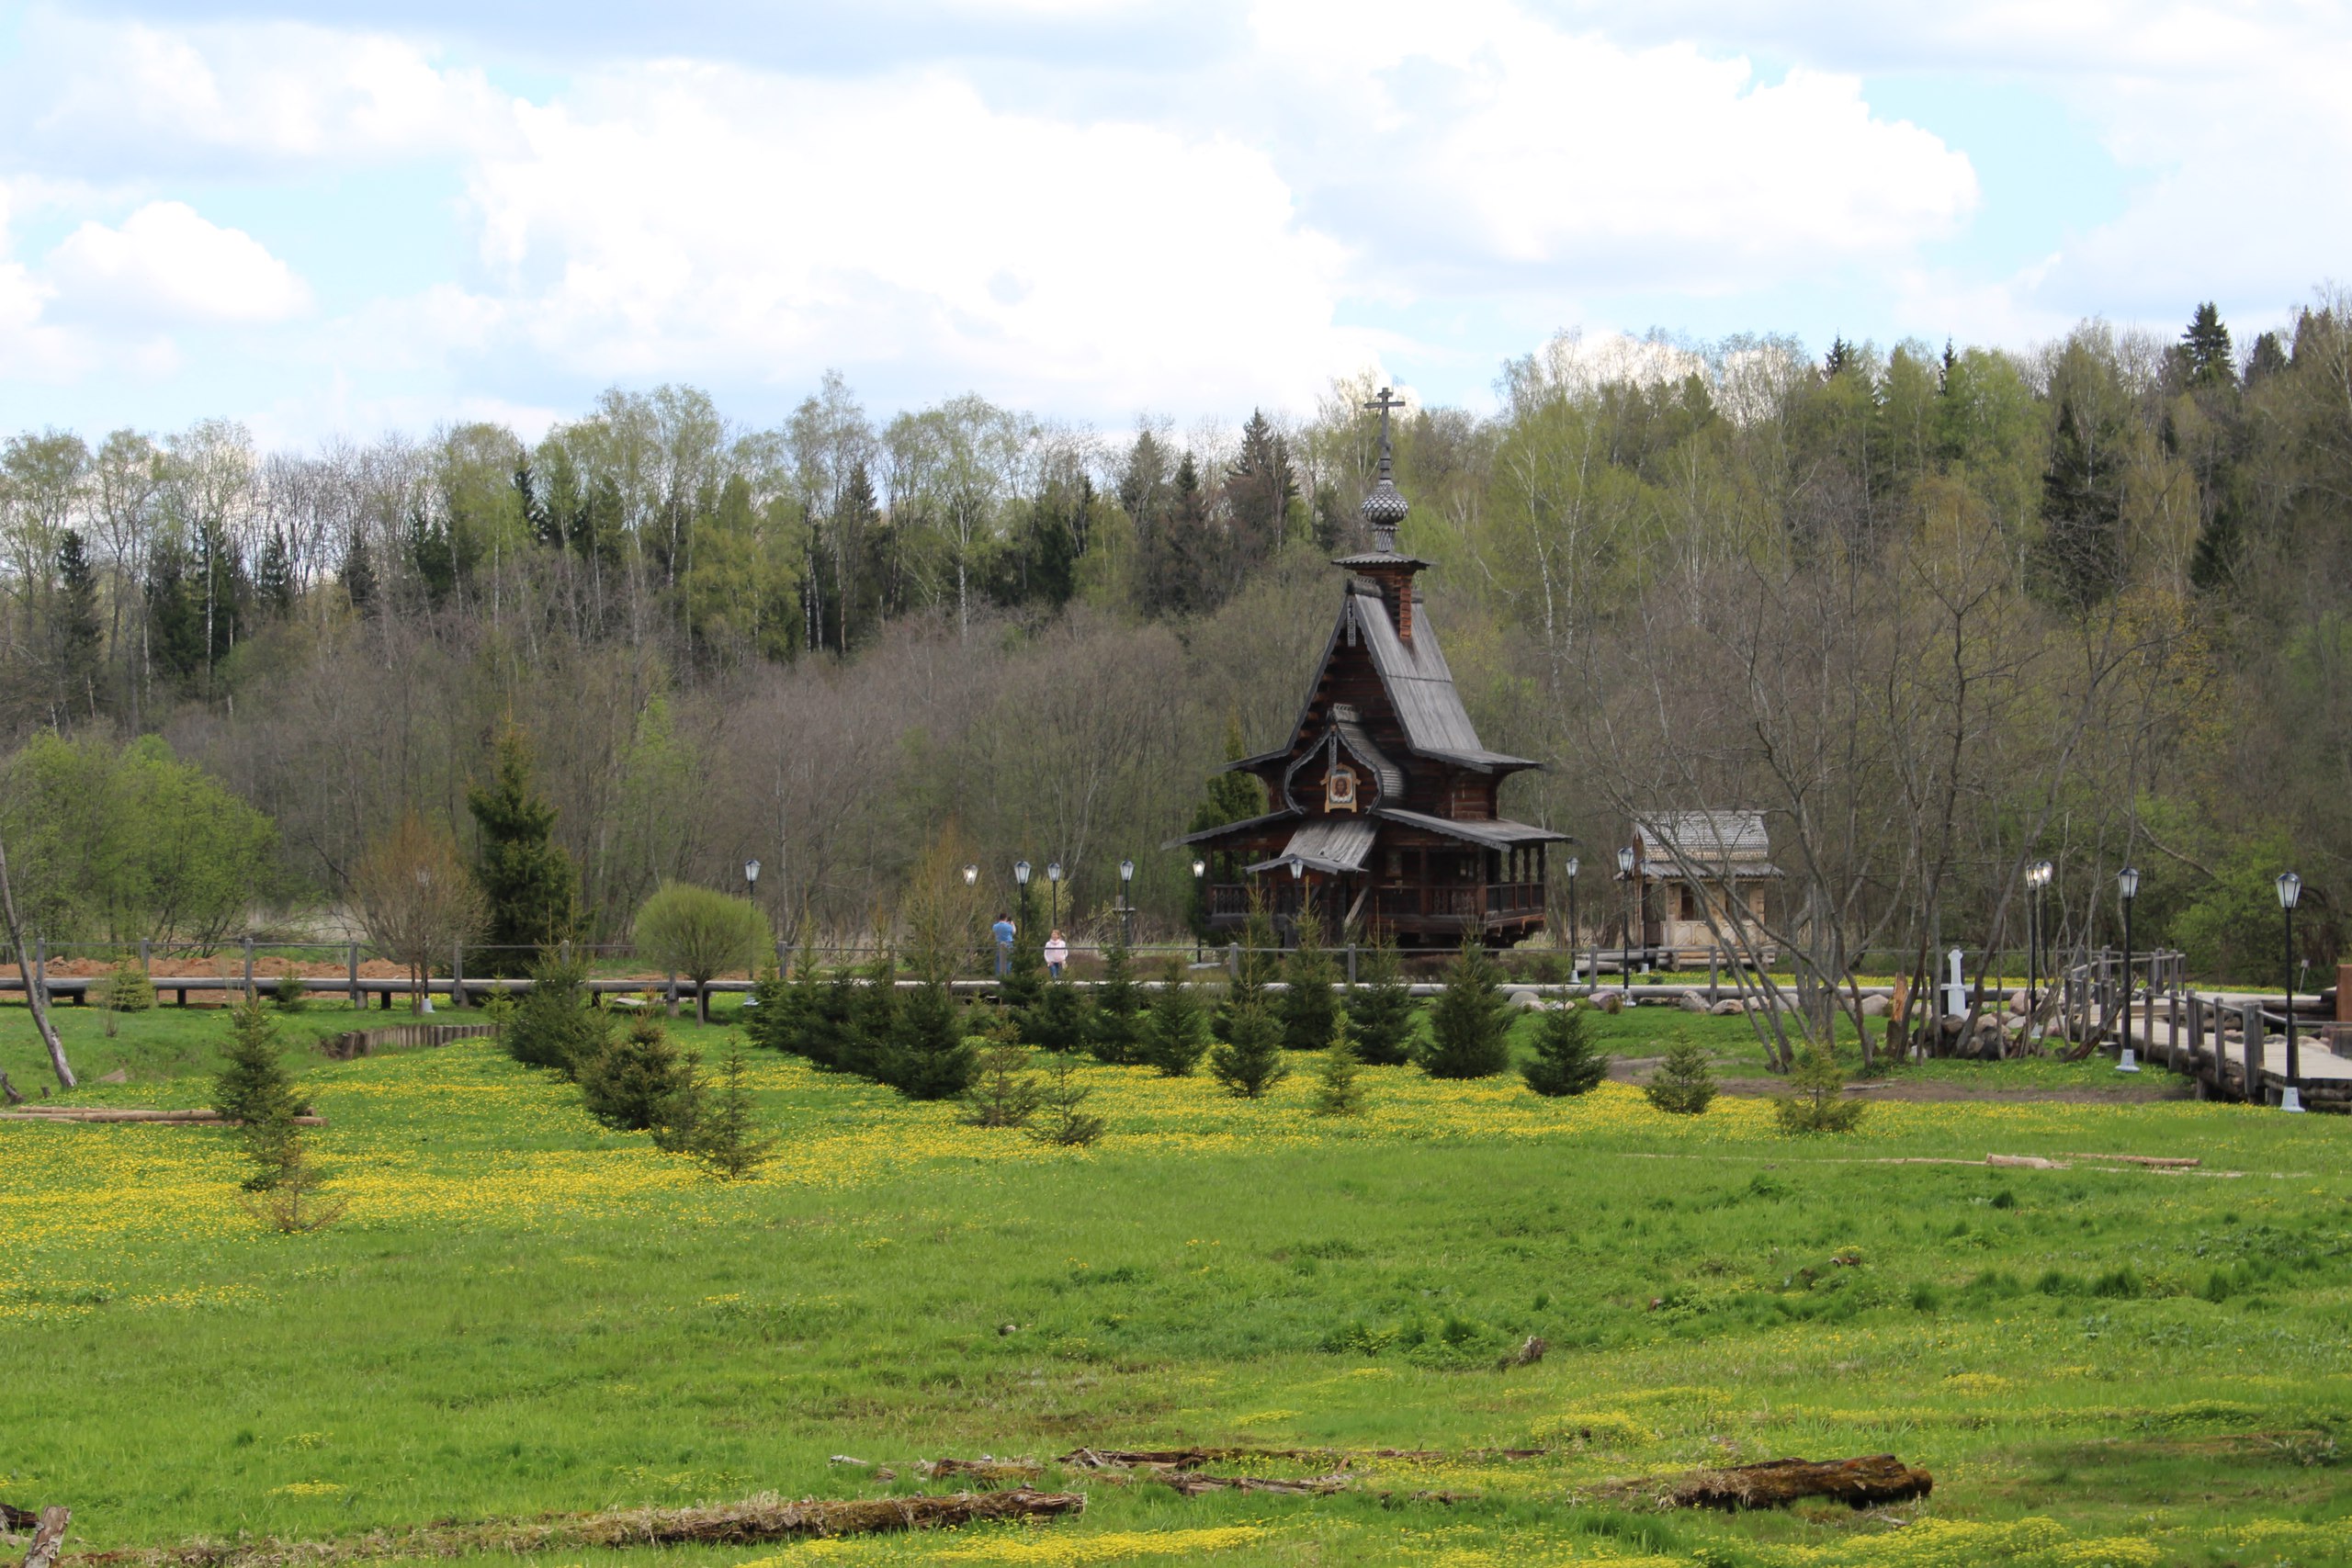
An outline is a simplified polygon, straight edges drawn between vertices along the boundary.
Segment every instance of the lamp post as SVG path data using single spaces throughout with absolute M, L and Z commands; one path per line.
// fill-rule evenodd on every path
M 2286 1082 L 2279 1107 L 2283 1111 L 2301 1112 L 2304 1110 L 2300 1098 L 2299 1045 L 2294 1007 L 2296 972 L 2292 921 L 2301 886 L 2300 875 L 2290 870 L 2277 876 L 2276 888 L 2284 920 L 2286 1001 Z
M 1635 850 L 1631 845 L 1621 848 L 1616 853 L 1621 878 L 1626 882 L 1628 892 L 1628 911 L 1621 969 L 1624 990 L 1629 1000 L 1633 976 L 1633 947 L 1635 923 L 1638 918 L 1638 894 L 1634 882 Z
M 1048 924 L 1050 929 L 1058 928 L 1058 886 L 1062 876 L 1062 867 L 1058 862 L 1048 863 L 1046 873 L 1049 887 L 1049 910 Z
M 967 887 L 975 886 L 979 870 L 977 864 L 967 863 L 962 869 L 963 881 Z
M 1122 946 L 1132 947 L 1132 884 L 1136 868 L 1133 858 L 1123 858 L 1119 864 L 1121 933 Z
M 1195 927 L 1195 964 L 1203 960 L 1203 938 L 1201 927 L 1204 926 L 1209 917 L 1204 879 L 1207 866 L 1206 859 L 1195 857 L 1191 863 L 1192 874 L 1195 880 L 1195 900 L 1201 913 Z
M 1569 981 L 1574 983 L 1578 942 L 1577 898 L 1577 879 L 1580 864 L 1579 857 L 1572 856 L 1566 860 L 1564 869 L 1567 886 L 1569 910 L 1568 951 L 1570 962 Z
M 1018 889 L 1019 904 L 1021 914 L 1021 928 L 1023 932 L 1027 931 L 1030 914 L 1028 887 L 1031 874 L 1031 864 L 1025 859 L 1016 861 L 1013 867 L 1013 873 Z
M 756 858 L 746 858 L 742 867 L 747 885 L 747 897 L 756 901 L 756 884 L 762 868 L 760 861 Z
M 2120 990 L 2120 1052 L 2117 1071 L 2136 1073 L 2139 1069 L 2131 1040 L 2132 972 L 2132 913 L 2140 878 L 2137 870 L 2127 866 L 2118 874 L 2118 888 L 2123 914 L 2123 950 Z
M 2044 859 L 2029 868 L 2026 876 L 2029 894 L 2028 914 L 2029 962 L 2028 1011 L 2024 1035 L 2030 1041 L 2035 1034 L 2039 1010 L 2038 987 L 2041 942 L 2042 892 L 2052 875 L 2052 863 Z

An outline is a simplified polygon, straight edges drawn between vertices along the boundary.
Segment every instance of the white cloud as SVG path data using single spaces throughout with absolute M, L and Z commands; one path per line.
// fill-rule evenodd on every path
M 112 327 L 139 322 L 268 322 L 287 320 L 309 309 L 310 290 L 289 267 L 245 231 L 215 226 L 181 201 L 154 201 L 138 209 L 117 229 L 93 220 L 83 222 L 51 253 L 46 265 L 62 304 L 78 314 Z

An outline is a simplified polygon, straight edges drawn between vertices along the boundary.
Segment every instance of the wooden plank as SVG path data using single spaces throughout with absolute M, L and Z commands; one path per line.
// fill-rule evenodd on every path
M 66 1506 L 53 1505 L 40 1509 L 30 1548 L 25 1560 L 24 1568 L 55 1568 L 72 1513 Z

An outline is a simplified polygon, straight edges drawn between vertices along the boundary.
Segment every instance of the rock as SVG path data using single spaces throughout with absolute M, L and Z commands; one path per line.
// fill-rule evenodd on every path
M 1742 1015 L 1746 1010 L 1746 1006 L 1738 998 L 1727 998 L 1716 1002 L 1706 1010 L 1713 1016 L 1724 1017 Z
M 2010 1012 L 2022 1016 L 2028 1011 L 2029 1006 L 2027 992 L 2020 988 L 2009 994 L 2007 1000 L 2007 1008 Z
M 1709 1002 L 1696 990 L 1684 990 L 1677 999 L 1677 1005 L 1684 1011 L 1702 1014 L 1707 1013 L 1710 1010 Z
M 1613 1015 L 1622 1012 L 1625 1000 L 1623 994 L 1616 990 L 1603 990 L 1596 993 L 1591 999 L 1593 1005 L 1605 1013 Z
M 102 1084 L 116 1085 L 125 1085 L 130 1080 L 126 1068 L 118 1068 L 100 1077 L 96 1081 Z
M 1866 1017 L 1887 1017 L 1892 1011 L 1891 998 L 1885 996 L 1871 995 L 1863 998 L 1860 1006 L 1860 1013 Z
M 1543 999 L 1539 994 L 1530 989 L 1516 988 L 1505 992 L 1505 998 L 1509 1004 L 1522 1010 L 1540 1010 L 1544 1005 Z

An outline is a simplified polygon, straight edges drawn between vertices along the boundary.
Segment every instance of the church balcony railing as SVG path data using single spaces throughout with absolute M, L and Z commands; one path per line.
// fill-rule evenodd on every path
M 1540 882 L 1376 887 L 1363 910 L 1384 921 L 1460 925 L 1466 922 L 1490 923 L 1541 916 L 1546 909 L 1545 886 Z M 1268 913 L 1279 918 L 1297 913 L 1302 899 L 1301 888 L 1287 876 L 1270 876 L 1258 884 L 1210 884 L 1205 890 L 1209 916 L 1216 921 L 1238 923 L 1249 915 L 1252 892 L 1262 895 Z M 1317 889 L 1318 902 L 1329 895 L 1329 889 Z

